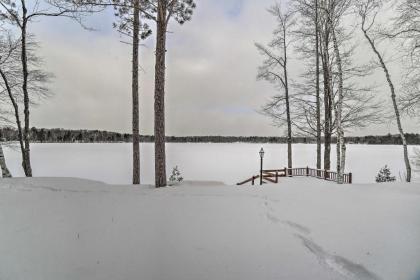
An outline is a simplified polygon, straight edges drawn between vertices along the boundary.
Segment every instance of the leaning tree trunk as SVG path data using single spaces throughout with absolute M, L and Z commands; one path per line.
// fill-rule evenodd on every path
M 2 177 L 5 178 L 10 178 L 12 177 L 10 171 L 8 170 L 4 155 L 2 147 L 2 145 L 0 145 L 0 166 L 2 170 Z
M 157 25 L 156 52 L 155 79 L 155 97 L 154 108 L 155 118 L 154 122 L 155 146 L 155 186 L 158 188 L 167 186 L 166 173 L 166 162 L 165 139 L 165 84 L 165 71 L 166 41 L 166 32 L 167 26 L 166 15 L 167 13 L 166 8 L 162 1 L 158 1 L 158 5 L 157 14 L 158 14 Z
M 336 62 L 338 71 L 338 77 L 339 81 L 338 86 L 338 102 L 336 108 L 337 137 L 337 183 L 342 185 L 343 181 L 343 167 L 342 165 L 343 161 L 343 157 L 342 153 L 344 138 L 343 134 L 342 121 L 343 92 L 343 77 L 341 55 L 339 49 L 335 31 L 335 30 L 330 19 L 334 49 L 335 54 L 336 58 Z
M 22 87 L 24 106 L 24 131 L 23 135 L 24 143 L 24 148 L 25 152 L 23 156 L 24 158 L 22 165 L 26 176 L 28 177 L 32 177 L 32 171 L 30 157 L 30 121 L 30 114 L 29 107 L 30 105 L 28 89 L 28 70 L 27 51 L 26 47 L 27 29 L 27 10 L 23 0 L 22 3 L 22 10 L 23 14 L 22 17 L 23 19 L 21 29 L 21 54 L 22 70 L 23 80 Z
M 370 37 L 367 32 L 367 30 L 363 29 L 364 35 L 378 59 L 385 74 L 391 93 L 391 97 L 395 114 L 400 137 L 402 141 L 403 147 L 404 158 L 406 169 L 406 181 L 409 182 L 411 181 L 411 168 L 410 161 L 408 156 L 408 152 L 407 143 L 402 126 L 400 114 L 396 99 L 395 87 L 394 86 L 390 74 L 386 65 L 381 55 L 377 49 L 374 42 Z
M 321 169 L 321 163 L 322 165 L 321 158 L 321 123 L 320 100 L 320 75 L 319 44 L 319 28 L 318 21 L 319 23 L 318 14 L 318 0 L 315 0 L 315 30 L 316 38 L 315 42 L 316 46 L 315 50 L 316 62 L 316 122 L 317 120 L 316 129 L 316 143 L 317 147 L 316 151 L 317 155 L 316 163 L 316 167 L 318 170 Z
M 139 0 L 135 0 L 134 3 L 133 37 L 132 64 L 132 122 L 133 144 L 133 184 L 140 184 L 140 156 L 139 133 L 139 83 L 138 79 L 139 55 L 139 51 L 140 13 Z
M 6 74 L 0 69 L 0 74 L 2 78 L 7 91 L 8 95 L 13 107 L 15 116 L 16 124 L 17 124 L 18 138 L 21 152 L 22 160 L 22 166 L 24 166 L 25 158 L 25 150 L 23 138 L 22 128 L 19 111 L 19 108 L 15 98 L 13 95 L 10 85 L 7 78 Z

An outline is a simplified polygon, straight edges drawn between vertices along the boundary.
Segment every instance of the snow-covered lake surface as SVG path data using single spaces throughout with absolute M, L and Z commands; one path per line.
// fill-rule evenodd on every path
M 239 143 L 227 144 L 190 144 L 168 143 L 167 148 L 167 173 L 177 164 L 185 180 L 204 180 L 219 181 L 228 184 L 234 184 L 259 172 L 259 157 L 258 152 L 262 146 L 265 150 L 264 168 L 271 169 L 284 168 L 287 164 L 287 146 L 283 144 L 243 144 Z M 131 145 L 123 143 L 115 144 L 32 144 L 32 154 L 33 172 L 35 176 L 58 177 L 77 177 L 101 181 L 112 184 L 127 184 L 131 182 Z M 401 146 L 348 145 L 346 172 L 353 172 L 354 183 L 373 183 L 376 175 L 381 167 L 386 164 L 390 167 L 393 174 L 399 179 L 404 173 L 403 151 Z M 154 166 L 153 143 L 141 144 L 141 167 L 142 183 L 151 185 L 154 181 Z M 315 167 L 316 159 L 316 146 L 307 144 L 295 144 L 294 149 L 294 167 Z M 14 176 L 23 176 L 19 150 L 6 147 L 5 154 L 7 162 L 11 171 Z M 335 169 L 335 146 L 332 146 L 332 168 Z M 410 150 L 414 149 L 411 145 Z
M 263 187 L 210 185 L 198 182 L 156 190 L 146 186 L 115 186 L 86 180 L 65 178 L 42 178 L 20 179 L 0 179 L 0 280 L 73 280 L 78 279 L 101 280 L 130 279 L 161 280 L 274 280 L 285 279 L 290 280 L 420 280 L 420 184 L 393 183 L 395 184 L 343 185 L 308 178 L 284 178 L 282 185 L 267 185 Z

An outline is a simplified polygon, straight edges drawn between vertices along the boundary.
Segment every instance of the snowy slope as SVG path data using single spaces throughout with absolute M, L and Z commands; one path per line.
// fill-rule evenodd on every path
M 121 279 L 170 280 L 225 279 L 408 279 L 420 279 L 420 184 L 339 185 L 318 180 L 305 178 L 285 178 L 277 185 L 234 187 L 208 182 L 196 183 L 190 182 L 185 185 L 157 190 L 147 186 L 138 187 L 105 185 L 99 182 L 68 178 L 0 179 L 0 280 Z

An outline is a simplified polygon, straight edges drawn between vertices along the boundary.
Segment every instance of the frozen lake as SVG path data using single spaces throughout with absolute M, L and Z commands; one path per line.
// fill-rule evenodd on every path
M 264 160 L 264 168 L 271 169 L 284 168 L 287 162 L 286 144 L 246 144 L 241 143 L 225 144 L 188 144 L 171 143 L 167 144 L 167 168 L 168 176 L 174 166 L 178 165 L 185 180 L 204 180 L 219 181 L 229 184 L 234 184 L 259 172 L 259 151 L 262 146 L 266 152 Z M 131 145 L 127 143 L 116 143 L 114 144 L 35 144 L 31 145 L 33 170 L 34 176 L 41 177 L 77 177 L 96 180 L 114 184 L 129 184 L 131 180 Z M 381 167 L 386 164 L 390 167 L 393 174 L 399 181 L 404 172 L 403 152 L 401 146 L 348 145 L 346 172 L 353 172 L 354 183 L 373 183 L 376 175 Z M 147 143 L 141 145 L 141 175 L 143 184 L 152 184 L 154 180 L 154 167 L 153 144 Z M 294 149 L 294 167 L 315 167 L 316 158 L 316 146 L 311 144 L 295 144 Z M 23 176 L 19 149 L 5 146 L 4 151 L 9 168 L 14 176 Z M 332 168 L 335 169 L 335 146 L 332 146 Z M 417 181 L 418 174 L 414 174 Z

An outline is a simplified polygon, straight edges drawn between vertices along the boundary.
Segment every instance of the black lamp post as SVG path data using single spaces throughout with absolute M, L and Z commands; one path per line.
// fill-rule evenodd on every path
M 262 147 L 259 153 L 260 157 L 260 185 L 264 184 L 263 183 L 263 163 L 264 153 L 265 153 L 263 148 Z

